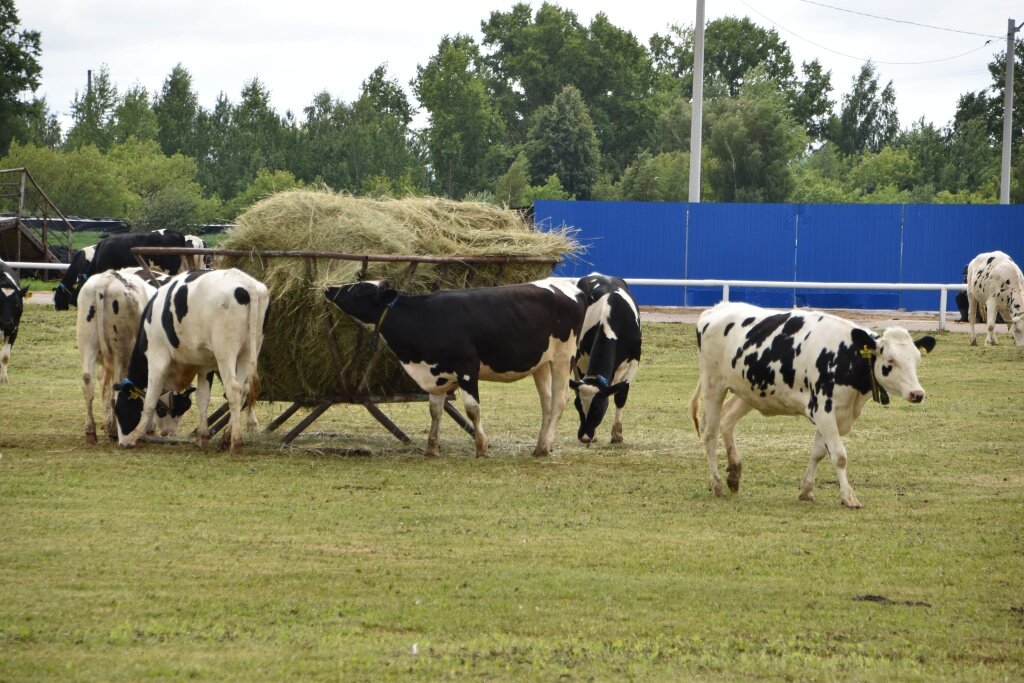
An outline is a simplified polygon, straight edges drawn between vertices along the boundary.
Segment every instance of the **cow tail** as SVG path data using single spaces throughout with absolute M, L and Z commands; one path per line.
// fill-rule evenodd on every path
M 261 390 L 261 381 L 258 371 L 258 359 L 263 339 L 263 321 L 268 305 L 268 297 L 264 297 L 261 291 L 257 290 L 256 296 L 252 297 L 252 303 L 249 307 L 249 344 L 252 357 L 250 372 L 246 382 L 248 391 L 245 408 L 247 409 L 255 405 Z
M 699 423 L 698 413 L 701 387 L 701 381 L 699 378 L 690 400 L 690 416 L 698 437 L 701 437 L 701 431 Z

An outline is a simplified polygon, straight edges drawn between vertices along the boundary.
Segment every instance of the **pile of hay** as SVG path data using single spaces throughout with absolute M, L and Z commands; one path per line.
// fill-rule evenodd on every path
M 323 191 L 298 190 L 279 193 L 259 202 L 240 217 L 220 248 L 256 251 L 293 250 L 373 255 L 545 257 L 555 261 L 580 252 L 569 231 L 537 232 L 517 213 L 482 203 L 452 201 L 438 198 L 370 199 Z M 218 267 L 238 267 L 264 282 L 271 292 L 271 309 L 259 366 L 263 387 L 262 398 L 267 400 L 311 402 L 323 398 L 342 398 L 365 394 L 388 396 L 417 390 L 382 342 L 375 354 L 370 347 L 371 334 L 324 299 L 324 287 L 356 281 L 364 264 L 360 261 L 318 259 L 314 268 L 306 258 L 261 258 L 249 256 L 219 258 Z M 410 278 L 408 262 L 368 263 L 367 279 L 387 278 L 393 286 L 410 293 L 424 293 L 443 288 L 490 286 L 526 282 L 551 275 L 551 264 L 419 264 Z M 376 354 L 369 376 L 365 371 Z

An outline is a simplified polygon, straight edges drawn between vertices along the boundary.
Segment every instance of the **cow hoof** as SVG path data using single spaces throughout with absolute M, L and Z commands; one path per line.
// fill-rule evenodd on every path
M 475 457 L 478 458 L 487 458 L 489 457 L 487 452 L 485 451 L 483 452 L 477 452 Z
M 424 457 L 426 458 L 433 459 L 438 457 L 438 452 L 436 451 L 432 451 L 428 450 L 424 452 Z
M 97 437 L 95 432 L 87 432 L 85 435 L 85 439 L 88 444 L 93 445 L 97 444 Z
M 739 480 L 735 480 L 729 479 L 727 482 L 729 490 L 734 494 L 738 492 L 740 487 L 739 484 Z
M 613 444 L 620 444 L 624 442 L 623 438 L 621 434 L 613 434 L 610 443 Z
M 842 501 L 843 506 L 847 507 L 851 509 L 860 509 L 862 506 L 854 495 L 849 498 Z
M 972 339 L 970 343 L 971 346 L 977 346 L 977 341 L 976 339 Z
M 209 436 L 198 436 L 195 441 L 197 446 L 202 449 L 206 449 L 209 444 Z
M 713 495 L 717 497 L 721 497 L 725 495 L 720 482 L 717 482 L 710 485 L 710 489 Z
M 533 452 L 533 457 L 546 457 L 550 455 L 550 451 L 546 449 L 536 448 Z

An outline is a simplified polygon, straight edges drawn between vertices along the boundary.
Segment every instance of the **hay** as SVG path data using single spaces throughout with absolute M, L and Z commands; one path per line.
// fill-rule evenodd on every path
M 323 191 L 298 190 L 278 193 L 258 203 L 238 218 L 235 226 L 220 247 L 250 251 L 295 250 L 373 255 L 546 257 L 555 260 L 578 253 L 581 249 L 568 230 L 537 233 L 517 213 L 482 203 L 452 201 L 438 198 L 370 199 Z M 312 402 L 325 398 L 341 399 L 366 394 L 387 396 L 418 391 L 389 351 L 371 351 L 370 333 L 323 298 L 324 287 L 356 281 L 364 264 L 359 261 L 318 259 L 315 266 L 302 258 L 220 258 L 220 267 L 238 267 L 266 283 L 271 293 L 271 311 L 259 364 L 265 400 Z M 473 287 L 525 282 L 548 276 L 552 268 L 548 264 L 469 265 L 418 264 L 410 278 L 408 263 L 369 263 L 366 278 L 387 278 L 392 284 L 409 293 L 425 293 L 442 288 Z M 375 355 L 370 374 L 365 373 Z

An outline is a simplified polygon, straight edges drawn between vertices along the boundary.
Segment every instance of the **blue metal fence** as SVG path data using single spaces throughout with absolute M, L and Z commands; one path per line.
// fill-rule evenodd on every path
M 963 266 L 978 253 L 999 249 L 1024 264 L 1024 205 L 881 205 L 747 204 L 538 201 L 534 207 L 535 223 L 542 229 L 572 225 L 588 252 L 558 268 L 559 276 L 580 276 L 595 271 L 632 278 L 773 280 L 781 281 L 924 283 L 944 284 L 962 282 Z M 936 310 L 936 296 L 929 292 L 758 289 L 737 287 L 730 290 L 730 299 L 774 307 L 807 306 L 823 308 L 851 308 Z M 703 306 L 719 301 L 721 288 L 636 286 L 635 294 L 640 304 Z M 956 310 L 955 301 L 950 297 L 949 310 Z

